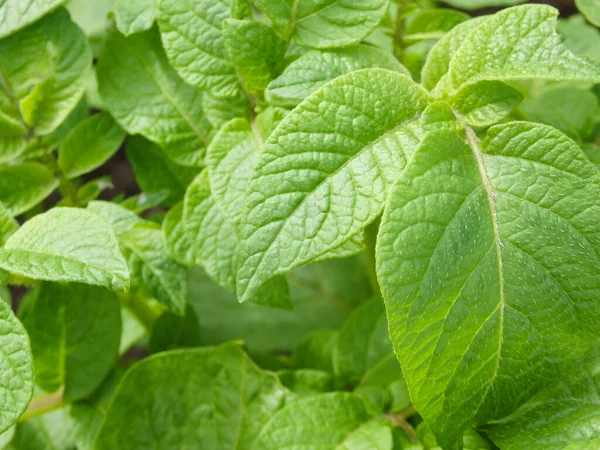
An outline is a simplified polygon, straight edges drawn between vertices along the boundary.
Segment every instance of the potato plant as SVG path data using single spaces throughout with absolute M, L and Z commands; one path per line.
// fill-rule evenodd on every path
M 600 448 L 600 93 L 600 0 L 576 0 L 578 10 L 562 16 L 552 6 L 507 0 L 343 0 L 0 0 L 0 450 L 460 450 L 591 450 Z M 132 171 L 137 183 L 133 189 L 114 189 Z

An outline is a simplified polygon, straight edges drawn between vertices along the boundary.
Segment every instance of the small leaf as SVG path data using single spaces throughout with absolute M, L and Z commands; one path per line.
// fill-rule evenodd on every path
M 246 356 L 238 345 L 228 344 L 223 346 L 165 352 L 150 357 L 138 363 L 126 373 L 110 405 L 95 444 L 95 450 L 136 450 L 149 446 L 160 446 L 168 436 L 168 445 L 173 448 L 192 448 L 217 450 L 248 449 L 263 426 L 284 404 L 288 394 L 274 375 L 262 371 Z M 151 395 L 140 395 L 140 385 L 144 387 Z
M 99 92 L 106 107 L 121 126 L 130 134 L 140 134 L 161 146 L 170 159 L 182 165 L 201 166 L 211 127 L 203 116 L 201 91 L 186 84 L 169 65 L 161 45 L 158 33 L 155 29 L 125 37 L 112 27 L 108 33 L 104 51 L 100 56 L 97 68 Z
M 282 384 L 296 394 L 304 397 L 334 390 L 334 382 L 332 374 L 325 371 L 310 369 L 301 369 L 299 370 L 280 370 L 277 374 Z
M 285 51 L 285 43 L 269 27 L 262 23 L 249 20 L 226 19 L 223 23 L 223 37 L 229 58 L 238 73 L 243 79 L 246 90 L 251 93 L 263 91 L 275 76 L 277 68 L 282 62 Z
M 481 81 L 496 81 L 524 79 L 568 80 L 577 81 L 600 82 L 600 66 L 574 55 L 562 44 L 560 36 L 556 33 L 558 11 L 546 5 L 524 5 L 503 10 L 489 17 L 468 35 L 454 54 L 450 62 L 448 71 L 442 78 L 434 90 L 435 95 L 453 95 L 463 86 Z
M 129 261 L 133 280 L 132 285 L 141 289 L 160 302 L 168 306 L 170 310 L 179 315 L 184 315 L 185 305 L 187 301 L 187 270 L 169 257 L 163 242 L 161 230 L 150 225 L 141 224 L 132 228 L 120 237 L 125 254 Z
M 310 96 L 282 120 L 265 144 L 257 160 L 247 193 L 241 244 L 246 253 L 238 272 L 237 291 L 242 302 L 252 295 L 269 279 L 324 256 L 349 241 L 380 214 L 387 190 L 407 160 L 397 131 L 424 109 L 429 98 L 426 92 L 406 76 L 382 69 L 367 69 L 338 77 Z
M 297 45 L 314 48 L 322 48 L 344 47 L 358 43 L 370 34 L 378 25 L 388 10 L 389 0 L 333 0 L 322 2 L 313 0 L 307 1 L 271 0 L 255 0 L 256 6 L 269 16 L 286 40 L 293 38 Z
M 335 450 L 339 448 L 351 449 L 353 447 L 343 447 L 344 443 L 352 442 L 360 431 L 361 427 L 370 420 L 370 415 L 367 411 L 365 403 L 359 396 L 349 393 L 336 392 L 304 398 L 291 403 L 276 413 L 262 429 L 252 448 L 254 450 L 279 450 L 283 448 L 317 448 L 325 450 Z M 390 445 L 382 448 L 391 450 L 391 432 L 390 434 Z
M 575 3 L 580 12 L 584 15 L 589 22 L 596 26 L 600 26 L 600 0 L 575 0 Z
M 72 284 L 42 283 L 28 300 L 32 302 L 28 307 L 23 322 L 31 340 L 36 383 L 46 391 L 55 392 L 64 385 L 64 398 L 69 401 L 74 401 L 90 395 L 101 383 L 117 360 L 121 333 L 120 306 L 115 294 L 105 288 L 80 284 Z
M 512 87 L 504 83 L 496 81 L 483 81 L 478 83 L 465 86 L 450 101 L 451 104 L 464 119 L 467 124 L 474 127 L 487 127 L 499 122 L 504 118 L 522 101 L 523 97 L 519 91 Z
M 101 217 L 86 210 L 72 208 L 56 207 L 27 221 L 15 234 L 11 236 L 0 251 L 0 267 L 10 272 L 30 278 L 54 281 L 69 281 L 104 286 L 117 291 L 127 290 L 129 286 L 129 274 L 126 263 L 120 251 L 117 239 L 109 224 Z
M 446 9 L 430 9 L 416 12 L 409 20 L 403 35 L 403 42 L 407 45 L 424 40 L 441 38 L 444 34 L 459 24 L 471 18 L 463 12 Z
M 0 200 L 11 215 L 16 216 L 26 212 L 49 196 L 58 186 L 59 180 L 55 178 L 53 173 L 43 165 L 36 163 L 24 163 L 10 166 L 0 166 Z
M 111 225 L 117 236 L 121 235 L 128 231 L 136 225 L 142 223 L 143 221 L 138 215 L 133 212 L 114 203 L 103 201 L 92 201 L 88 204 L 87 209 L 100 216 Z
M 4 37 L 33 22 L 61 4 L 64 0 L 34 0 L 26 2 L 19 0 L 5 0 L 0 6 L 0 38 Z
M 93 116 L 79 123 L 67 136 L 60 149 L 58 161 L 59 166 L 67 178 L 73 178 L 89 172 L 103 165 L 119 148 L 125 137 L 125 132 L 114 121 L 108 113 L 104 112 Z
M 116 21 L 116 25 L 120 32 L 127 36 L 136 33 L 150 29 L 153 24 L 157 14 L 157 6 L 158 2 L 155 0 L 115 0 L 114 7 L 114 12 Z
M 360 45 L 342 49 L 325 51 L 308 51 L 289 65 L 280 76 L 270 83 L 265 94 L 268 101 L 272 104 L 287 107 L 294 107 L 325 84 L 333 79 L 356 70 L 371 68 L 379 68 L 386 69 L 409 75 L 407 70 L 390 54 L 368 45 Z
M 28 336 L 22 325 L 13 313 L 11 307 L 6 303 L 0 300 L 0 346 L 2 350 L 2 357 L 0 361 L 0 376 L 2 380 L 0 387 L 0 433 L 4 432 L 15 423 L 20 416 L 24 413 L 32 397 L 34 385 L 34 379 L 31 350 Z

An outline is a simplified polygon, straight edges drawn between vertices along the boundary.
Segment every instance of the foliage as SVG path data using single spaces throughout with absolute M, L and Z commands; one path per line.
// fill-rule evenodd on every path
M 582 15 L 560 18 L 553 7 L 514 0 L 445 1 L 456 9 L 438 8 L 433 0 L 66 0 L 0 0 L 0 450 L 287 449 L 465 450 L 591 449 L 600 446 L 600 100 L 600 3 L 577 0 Z M 126 156 L 139 187 L 137 195 L 112 195 L 110 169 L 116 153 Z M 495 6 L 497 13 L 472 17 L 463 11 Z

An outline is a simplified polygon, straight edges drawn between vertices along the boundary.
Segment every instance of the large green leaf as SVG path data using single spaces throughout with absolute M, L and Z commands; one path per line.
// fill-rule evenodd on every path
M 247 193 L 242 245 L 246 253 L 238 274 L 237 291 L 242 302 L 274 276 L 285 274 L 295 267 L 315 260 L 342 246 L 380 214 L 388 187 L 392 184 L 405 163 L 406 156 L 397 133 L 399 129 L 423 110 L 429 97 L 425 91 L 404 75 L 381 69 L 365 69 L 337 78 L 309 97 L 283 119 L 268 139 L 257 161 Z
M 397 182 L 383 218 L 377 245 L 377 272 L 387 309 L 391 337 L 415 405 L 444 448 L 456 449 L 467 426 L 509 414 L 582 355 L 598 334 L 600 270 L 600 175 L 575 143 L 555 129 L 542 125 L 517 122 L 492 127 L 481 143 L 471 128 L 466 127 L 466 142 L 452 129 L 430 132 Z
M 370 68 L 381 68 L 396 71 L 408 75 L 407 70 L 390 54 L 371 46 L 365 45 L 359 45 L 347 48 L 325 51 L 319 51 L 315 50 L 307 52 L 289 65 L 279 77 L 270 83 L 265 94 L 268 101 L 275 105 L 290 107 L 295 106 L 326 83 L 337 77 L 356 70 Z
M 324 48 L 343 47 L 358 43 L 374 30 L 387 12 L 389 5 L 388 0 L 270 0 L 257 0 L 253 2 L 270 18 L 286 40 L 293 38 L 296 43 L 302 46 L 317 48 Z
M 121 331 L 120 307 L 116 295 L 105 288 L 80 284 L 62 284 L 45 282 L 37 289 L 32 297 L 28 297 L 29 304 L 22 320 L 30 337 L 35 369 L 36 383 L 46 391 L 55 392 L 64 387 L 64 399 L 72 401 L 88 396 L 99 386 L 117 360 Z
M 208 90 L 215 95 L 221 97 L 231 97 L 239 93 L 240 87 L 234 66 L 229 60 L 224 40 L 222 26 L 225 19 L 241 19 L 250 18 L 248 10 L 241 14 L 235 6 L 239 3 L 235 0 L 214 1 L 210 0 L 162 0 L 160 4 L 160 9 L 158 21 L 162 37 L 163 44 L 169 59 L 181 76 L 189 83 L 200 88 Z
M 0 346 L 1 350 L 0 365 L 0 433 L 6 431 L 25 411 L 32 397 L 34 384 L 34 379 L 31 350 L 28 336 L 22 325 L 13 313 L 11 307 L 5 301 L 0 301 L 0 328 L 2 332 L 0 336 Z
M 119 237 L 125 254 L 130 264 L 132 276 L 132 287 L 142 290 L 149 295 L 167 306 L 176 314 L 183 316 L 187 299 L 187 269 L 169 257 L 168 253 L 163 240 L 161 229 L 153 224 L 138 224 Z
M 237 344 L 228 344 L 220 347 L 173 351 L 159 354 L 143 360 L 127 372 L 110 405 L 95 445 L 95 450 L 138 450 L 142 448 L 186 448 L 219 450 L 248 449 L 261 428 L 284 403 L 288 394 L 274 375 L 260 370 L 243 352 Z
M 564 381 L 549 384 L 545 390 L 509 417 L 487 426 L 486 430 L 494 442 L 504 450 L 586 450 L 600 447 L 600 364 L 600 346 L 597 342 Z
M 91 55 L 85 35 L 70 19 L 68 13 L 61 8 L 15 34 L 0 40 L 0 123 L 0 160 L 6 161 L 19 155 L 31 138 L 37 135 L 45 135 L 53 132 L 76 106 L 84 92 L 84 77 L 91 61 Z M 8 3 L 2 2 L 0 9 L 6 7 Z M 0 17 L 5 18 L 1 12 Z
M 369 422 L 370 415 L 364 402 L 360 397 L 354 394 L 338 392 L 318 395 L 298 400 L 291 403 L 276 413 L 272 418 L 262 429 L 252 448 L 254 450 L 279 450 L 284 448 L 297 449 L 314 449 L 333 450 L 369 448 L 380 450 L 392 450 L 391 429 L 385 426 L 385 431 L 379 430 L 371 430 L 376 433 L 376 438 L 371 441 L 379 444 L 374 447 L 353 446 L 356 439 L 365 439 L 362 428 Z
M 0 253 L 0 267 L 10 272 L 30 278 L 54 281 L 70 281 L 105 286 L 118 291 L 127 290 L 129 286 L 129 274 L 126 263 L 121 253 L 115 234 L 108 223 L 100 216 L 86 210 L 71 208 L 57 207 L 28 221 L 8 239 Z
M 3 0 L 0 4 L 0 38 L 10 34 L 23 27 L 33 22 L 61 4 L 65 0 L 31 0 L 25 2 L 21 0 Z
M 127 37 L 120 34 L 115 28 L 109 31 L 104 51 L 100 57 L 97 69 L 100 94 L 105 105 L 122 127 L 131 134 L 140 134 L 161 146 L 169 157 L 179 164 L 188 165 L 201 165 L 207 143 L 210 126 L 203 116 L 201 92 L 185 83 L 170 66 L 163 51 L 158 33 L 155 29 Z
M 60 149 L 58 164 L 65 176 L 72 178 L 89 172 L 104 164 L 119 148 L 125 137 L 125 133 L 108 113 L 104 112 L 93 116 L 79 123 L 67 136 Z
M 114 10 L 115 14 L 116 24 L 118 28 L 124 35 L 128 35 L 150 29 L 157 15 L 158 4 L 158 0 L 115 0 Z
M 434 93 L 439 96 L 456 93 L 464 85 L 476 83 L 483 80 L 496 81 L 520 79 L 538 79 L 600 82 L 600 66 L 572 54 L 561 42 L 561 37 L 556 33 L 558 10 L 545 5 L 524 5 L 503 10 L 484 20 L 481 24 L 468 34 L 452 56 L 447 72 L 435 87 Z M 436 53 L 432 52 L 429 57 L 434 58 Z M 439 45 L 448 45 L 440 41 Z
M 590 22 L 596 26 L 600 26 L 600 0 L 575 0 L 575 4 L 579 10 Z
M 21 164 L 6 166 L 0 166 L 0 200 L 12 216 L 14 216 L 24 213 L 39 203 L 47 197 L 58 187 L 59 181 L 51 170 L 41 164 L 35 163 L 25 163 Z

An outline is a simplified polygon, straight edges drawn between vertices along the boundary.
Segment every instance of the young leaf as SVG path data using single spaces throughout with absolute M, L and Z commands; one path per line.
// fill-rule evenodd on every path
M 388 10 L 389 0 L 331 0 L 324 2 L 316 0 L 301 1 L 297 0 L 257 0 L 253 3 L 270 18 L 286 40 L 293 38 L 297 45 L 314 48 L 321 48 L 346 47 L 360 42 L 376 28 Z
M 33 0 L 29 2 L 24 2 L 20 0 L 4 0 L 0 6 L 0 38 L 4 37 L 33 22 L 61 4 L 65 0 Z
M 377 384 L 387 385 L 396 380 L 402 378 L 402 373 L 394 354 L 388 331 L 387 319 L 382 299 L 377 297 L 362 304 L 347 320 L 339 331 L 333 351 L 333 361 L 336 376 L 346 384 L 356 385 L 368 382 L 370 377 L 380 369 L 386 368 L 385 381 Z
M 175 448 L 190 448 L 224 450 L 233 448 L 248 449 L 263 426 L 284 403 L 288 394 L 274 375 L 262 371 L 246 356 L 238 345 L 229 344 L 220 347 L 173 351 L 155 355 L 140 362 L 127 372 L 112 401 L 95 444 L 96 450 L 137 450 L 144 447 L 166 445 Z M 140 385 L 144 387 L 151 395 L 140 392 Z
M 467 124 L 474 127 L 483 127 L 490 126 L 501 121 L 504 118 L 522 101 L 523 97 L 521 93 L 516 89 L 504 83 L 496 81 L 482 81 L 475 84 L 467 85 L 456 94 L 450 101 L 450 103 L 464 119 Z
M 185 81 L 202 89 L 207 90 L 217 97 L 234 97 L 241 91 L 234 66 L 229 60 L 223 36 L 223 21 L 230 18 L 237 19 L 251 18 L 251 16 L 236 14 L 236 0 L 227 0 L 216 2 L 209 0 L 162 0 L 160 4 L 160 10 L 158 20 L 163 43 L 166 53 L 171 63 Z
M 162 192 L 168 193 L 163 203 L 170 205 L 183 198 L 187 187 L 198 173 L 199 169 L 180 165 L 170 160 L 161 148 L 139 136 L 133 136 L 128 139 L 126 150 L 127 157 L 133 167 L 136 179 L 143 192 L 147 194 Z
M 129 286 L 129 274 L 126 263 L 120 251 L 117 239 L 109 224 L 101 217 L 87 210 L 60 207 L 56 207 L 27 221 L 16 233 L 11 236 L 0 251 L 0 267 L 10 272 L 30 278 L 54 281 L 69 281 L 104 286 L 117 291 L 126 291 Z
M 73 178 L 89 172 L 101 166 L 118 150 L 125 137 L 125 133 L 108 113 L 104 112 L 93 116 L 79 123 L 68 135 L 60 148 L 58 164 L 64 174 L 68 178 Z
M 600 175 L 575 143 L 555 129 L 542 125 L 518 122 L 491 127 L 482 143 L 468 126 L 465 143 L 455 130 L 442 130 L 428 134 L 399 179 L 383 217 L 377 244 L 377 273 L 386 304 L 391 337 L 417 409 L 435 433 L 442 448 L 458 449 L 463 430 L 474 423 L 494 419 L 512 412 L 580 356 L 597 336 L 600 309 L 594 299 L 600 289 L 599 271 L 600 231 Z
M 278 37 L 266 24 L 249 20 L 242 20 L 228 19 L 223 22 L 223 35 L 226 49 L 230 59 L 237 72 L 243 79 L 246 90 L 251 93 L 263 91 L 275 76 L 285 54 L 285 42 Z
M 184 315 L 185 305 L 187 301 L 187 270 L 169 257 L 163 242 L 160 228 L 149 225 L 141 224 L 132 228 L 119 237 L 125 254 L 130 264 L 133 282 L 132 286 L 141 289 L 160 302 L 168 306 L 170 310 L 179 315 Z
M 349 393 L 336 392 L 304 398 L 291 403 L 276 413 L 262 429 L 252 448 L 254 450 L 278 450 L 284 448 L 320 448 L 328 450 L 343 449 L 352 449 L 352 446 L 345 446 L 357 438 L 363 426 L 369 421 L 370 417 L 364 402 L 359 396 Z M 383 442 L 389 442 L 388 446 L 373 448 L 391 450 L 391 433 L 388 427 L 389 439 L 384 438 Z M 375 442 L 380 441 L 382 436 L 378 436 Z
M 115 0 L 114 7 L 114 11 L 117 27 L 121 33 L 127 36 L 136 33 L 150 29 L 153 24 L 157 14 L 157 9 L 158 2 L 155 0 Z
M 289 65 L 280 76 L 270 83 L 265 93 L 266 99 L 272 104 L 287 107 L 293 107 L 331 80 L 340 76 L 356 70 L 371 68 L 380 68 L 394 71 L 409 75 L 408 71 L 390 54 L 368 45 L 359 45 L 347 48 L 325 51 L 311 51 L 307 52 Z
M 6 166 L 0 166 L 0 200 L 12 216 L 17 216 L 27 211 L 39 203 L 47 197 L 58 187 L 59 181 L 51 170 L 40 164 L 36 163 L 25 163 L 21 164 Z
M 598 367 L 600 360 L 600 346 L 597 342 L 588 352 L 581 362 L 564 381 L 549 384 L 545 390 L 509 417 L 487 426 L 486 431 L 495 443 L 505 450 L 528 450 L 534 448 L 548 450 L 578 449 L 582 450 L 596 448 L 600 443 L 600 434 L 598 426 L 600 422 L 600 397 L 598 389 L 600 382 Z
M 40 285 L 28 300 L 32 302 L 23 318 L 23 322 L 31 340 L 36 383 L 48 392 L 56 392 L 64 385 L 64 398 L 69 401 L 74 401 L 90 395 L 101 383 L 117 360 L 121 333 L 120 306 L 115 294 L 105 288 L 80 284 L 62 284 L 46 282 Z
M 92 201 L 88 204 L 87 209 L 100 216 L 111 225 L 117 236 L 119 236 L 128 231 L 136 225 L 142 223 L 143 221 L 138 215 L 133 212 L 114 203 L 103 201 Z
M 91 63 L 91 54 L 85 35 L 71 20 L 66 10 L 60 8 L 37 22 L 0 41 L 0 67 L 2 67 L 0 98 L 0 117 L 5 116 L 5 120 L 15 126 L 25 127 L 28 136 L 49 134 L 58 127 L 79 102 L 84 91 L 84 77 Z M 0 9 L 6 8 L 8 4 L 4 1 Z M 26 2 L 32 7 L 38 2 Z M 0 12 L 2 19 L 7 17 Z M 5 127 L 0 125 L 0 132 Z
M 200 91 L 184 83 L 170 66 L 164 54 L 157 31 L 152 30 L 125 37 L 113 28 L 108 33 L 105 50 L 100 56 L 97 71 L 100 94 L 104 103 L 115 119 L 129 134 L 140 134 L 159 145 L 172 160 L 182 165 L 201 166 L 211 127 L 203 116 L 202 95 Z
M 298 370 L 281 370 L 277 372 L 278 377 L 283 385 L 294 393 L 304 397 L 321 393 L 326 392 L 334 391 L 334 380 L 332 374 L 325 371 L 310 369 L 302 369 Z
M 417 12 L 410 17 L 403 36 L 403 42 L 407 45 L 424 40 L 441 38 L 444 34 L 452 29 L 459 24 L 470 19 L 470 16 L 461 12 L 448 9 L 430 9 Z
M 0 336 L 0 344 L 3 354 L 0 360 L 0 375 L 2 382 L 0 389 L 0 434 L 12 426 L 25 411 L 32 397 L 34 384 L 34 379 L 31 350 L 28 336 L 22 325 L 13 313 L 11 307 L 5 301 L 0 301 L 0 328 L 2 332 Z
M 343 245 L 380 214 L 387 190 L 405 163 L 405 154 L 396 132 L 423 110 L 429 98 L 426 92 L 404 75 L 381 69 L 366 69 L 337 78 L 309 97 L 284 119 L 268 139 L 257 161 L 248 190 L 242 234 L 245 257 L 238 272 L 237 291 L 241 301 L 248 299 L 268 280 L 275 276 L 285 274 L 295 267 L 317 259 Z
M 479 26 L 469 34 L 453 56 L 447 71 L 433 91 L 437 95 L 453 95 L 463 86 L 481 81 L 498 81 L 520 79 L 537 79 L 600 82 L 600 66 L 574 55 L 562 44 L 560 36 L 556 32 L 558 11 L 546 5 L 524 5 L 503 10 L 489 17 Z
M 575 0 L 575 3 L 580 12 L 585 16 L 587 20 L 596 26 L 600 26 L 600 0 Z

